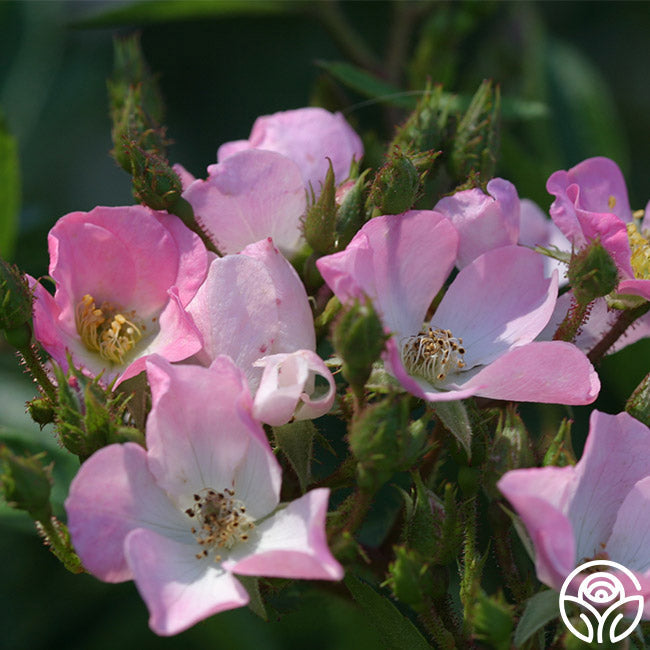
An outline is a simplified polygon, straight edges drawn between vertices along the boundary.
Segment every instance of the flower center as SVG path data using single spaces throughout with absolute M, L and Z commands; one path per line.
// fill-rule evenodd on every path
M 77 330 L 83 342 L 88 349 L 99 353 L 102 358 L 113 363 L 122 365 L 126 354 L 131 350 L 142 337 L 143 326 L 138 327 L 135 323 L 136 315 L 134 311 L 129 312 L 125 315 L 117 308 L 111 304 L 104 302 L 98 309 L 92 295 L 86 294 L 76 307 L 75 316 Z
M 650 279 L 650 242 L 648 237 L 649 233 L 647 231 L 642 234 L 635 223 L 627 223 L 627 232 L 631 250 L 631 265 L 637 279 Z
M 230 550 L 236 543 L 248 541 L 248 532 L 254 528 L 254 522 L 246 513 L 246 508 L 242 502 L 234 498 L 234 491 L 227 488 L 220 492 L 206 488 L 199 493 L 193 495 L 195 503 L 191 508 L 186 509 L 185 513 L 196 521 L 196 525 L 190 528 L 202 550 L 196 555 L 197 559 L 207 557 L 211 550 L 223 549 Z M 221 555 L 215 554 L 215 561 L 221 561 Z
M 402 341 L 401 354 L 402 361 L 409 374 L 420 377 L 433 384 L 443 381 L 450 372 L 454 372 L 465 367 L 463 356 L 466 350 L 462 347 L 462 338 L 455 338 L 450 330 L 433 329 L 429 326 L 428 331 L 408 337 Z

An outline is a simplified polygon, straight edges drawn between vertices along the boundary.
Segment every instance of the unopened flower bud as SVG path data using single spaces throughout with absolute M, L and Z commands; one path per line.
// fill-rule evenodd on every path
M 511 647 L 511 639 L 514 626 L 514 607 L 509 605 L 501 592 L 493 596 L 488 596 L 481 590 L 473 607 L 472 616 L 475 637 L 480 641 L 484 642 L 488 647 L 496 649 L 506 649 Z
M 37 398 L 27 403 L 27 410 L 34 421 L 42 427 L 53 422 L 55 417 L 55 411 L 50 400 L 46 398 Z
M 605 296 L 614 290 L 618 283 L 618 271 L 614 260 L 598 241 L 594 241 L 573 256 L 569 264 L 568 277 L 573 290 L 573 294 L 578 304 L 586 305 L 599 297 Z
M 392 398 L 387 399 L 367 407 L 351 424 L 349 438 L 350 449 L 358 462 L 357 473 L 359 486 L 370 491 L 378 488 L 391 478 L 398 469 L 400 462 L 400 441 L 408 435 L 409 411 L 408 401 Z
M 650 427 L 650 372 L 641 382 L 633 392 L 626 404 L 625 409 L 628 413 L 646 425 Z
M 311 204 L 308 208 L 304 218 L 303 231 L 306 240 L 316 253 L 323 255 L 328 254 L 334 251 L 336 218 L 337 207 L 335 198 L 336 192 L 335 179 L 331 161 L 329 161 L 329 167 L 318 199 L 315 199 L 313 187 L 311 191 Z
M 0 258 L 0 330 L 4 331 L 6 339 L 10 344 L 19 349 L 25 348 L 31 343 L 32 329 L 32 293 L 24 276 L 17 268 Z
M 399 149 L 394 149 L 388 160 L 377 173 L 372 184 L 368 200 L 370 205 L 375 206 L 380 214 L 400 214 L 410 209 L 416 200 L 420 186 L 420 176 L 417 169 L 409 157 Z
M 137 146 L 133 141 L 125 142 L 125 149 L 128 153 L 132 164 L 133 188 L 134 196 L 141 202 L 155 210 L 168 210 L 177 202 L 182 192 L 182 186 L 180 178 L 165 159 L 155 154 L 149 153 Z
M 388 575 L 388 581 L 393 593 L 398 600 L 412 607 L 415 611 L 419 611 L 425 606 L 428 599 L 438 600 L 446 594 L 449 582 L 447 569 L 443 567 L 433 567 L 426 563 L 417 551 L 401 546 L 394 547 L 395 559 L 389 566 Z
M 481 85 L 473 97 L 471 102 L 464 115 L 460 120 L 454 136 L 449 160 L 451 174 L 458 183 L 462 183 L 474 172 L 479 174 L 481 178 L 488 179 L 493 176 L 496 163 L 499 142 L 500 98 L 499 89 L 486 79 Z
M 0 458 L 3 466 L 0 481 L 6 501 L 12 507 L 27 511 L 33 519 L 40 521 L 47 520 L 52 516 L 50 500 L 51 482 L 51 467 L 46 467 L 41 463 L 44 453 L 25 457 L 16 455 L 4 445 L 0 448 Z
M 340 316 L 334 328 L 333 337 L 334 346 L 343 361 L 343 375 L 357 393 L 362 392 L 372 370 L 372 365 L 379 357 L 384 348 L 388 336 L 384 331 L 383 326 L 370 301 L 363 303 L 357 302 Z
M 508 471 L 525 467 L 529 467 L 535 465 L 535 460 L 527 430 L 521 418 L 513 407 L 500 414 L 495 435 L 488 455 L 484 477 L 484 489 L 490 498 L 498 499 L 502 496 L 496 486 L 497 481 Z
M 562 422 L 557 433 L 553 438 L 544 456 L 543 463 L 544 466 L 560 466 L 575 465 L 576 461 L 575 453 L 573 449 L 571 437 L 571 421 L 565 419 Z
M 366 170 L 356 181 L 348 181 L 344 183 L 345 191 L 341 191 L 341 186 L 337 190 L 336 200 L 339 206 L 337 211 L 336 220 L 336 246 L 337 250 L 341 250 L 345 248 L 363 224 L 365 219 L 364 200 L 366 189 L 366 177 L 370 170 Z

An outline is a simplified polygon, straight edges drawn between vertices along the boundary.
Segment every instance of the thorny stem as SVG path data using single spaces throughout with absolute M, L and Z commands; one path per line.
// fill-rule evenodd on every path
M 418 615 L 419 620 L 423 626 L 434 640 L 437 645 L 440 649 L 453 650 L 457 648 L 454 636 L 445 626 L 443 621 L 437 612 L 434 604 L 429 604 L 429 606 L 424 608 Z
M 209 236 L 196 216 L 190 203 L 181 197 L 180 197 L 169 210 L 173 214 L 179 217 L 187 227 L 200 237 L 207 250 L 212 252 L 221 257 L 221 253 L 217 248 L 215 244 Z
M 645 314 L 650 311 L 650 301 L 646 301 L 635 308 L 624 310 L 620 315 L 614 324 L 601 340 L 587 355 L 592 364 L 599 362 L 609 349 L 625 332 L 630 325 L 636 320 Z
M 591 307 L 591 302 L 583 305 L 579 303 L 573 297 L 572 303 L 564 319 L 558 327 L 553 337 L 553 340 L 572 342 L 577 335 L 579 329 L 588 315 Z
M 22 357 L 28 369 L 44 393 L 49 398 L 54 406 L 57 402 L 57 397 L 56 390 L 54 386 L 44 370 L 42 365 L 32 345 L 30 345 L 23 348 L 19 349 L 19 353 Z

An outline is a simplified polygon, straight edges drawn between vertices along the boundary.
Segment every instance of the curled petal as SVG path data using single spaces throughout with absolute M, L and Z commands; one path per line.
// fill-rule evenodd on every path
M 325 414 L 331 409 L 335 396 L 335 383 L 330 371 L 317 354 L 309 350 L 301 350 L 288 354 L 277 354 L 261 358 L 253 365 L 265 368 L 254 401 L 254 416 L 264 422 L 273 426 L 283 425 L 293 419 L 312 419 Z M 322 377 L 329 383 L 327 392 L 312 400 L 316 376 Z
M 333 557 L 327 545 L 325 526 L 329 494 L 329 489 L 321 488 L 309 492 L 256 527 L 256 543 L 253 549 L 247 548 L 239 553 L 235 550 L 230 561 L 223 565 L 230 571 L 244 575 L 257 575 L 273 577 L 331 580 L 340 580 L 343 576 L 343 568 Z

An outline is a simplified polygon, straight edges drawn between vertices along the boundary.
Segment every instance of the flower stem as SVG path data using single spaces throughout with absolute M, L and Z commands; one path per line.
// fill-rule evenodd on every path
M 28 369 L 42 390 L 45 395 L 49 398 L 54 406 L 57 402 L 57 396 L 55 387 L 47 375 L 32 345 L 28 345 L 19 349 L 18 351 Z
M 207 233 L 200 221 L 196 216 L 190 203 L 180 196 L 169 211 L 180 218 L 186 226 L 200 237 L 206 248 L 208 250 L 220 256 L 222 255 L 212 240 Z
M 594 364 L 600 361 L 611 347 L 625 332 L 628 328 L 636 320 L 650 311 L 650 301 L 646 301 L 640 305 L 631 309 L 624 310 L 620 315 L 614 324 L 601 340 L 587 355 L 590 361 Z
M 572 342 L 577 335 L 579 329 L 589 314 L 591 303 L 581 304 L 573 298 L 572 303 L 564 319 L 558 327 L 552 339 L 557 340 Z

